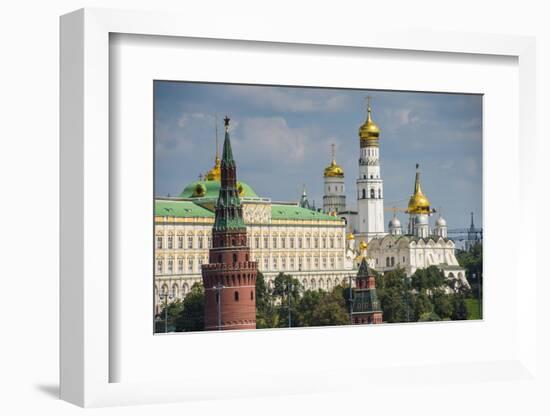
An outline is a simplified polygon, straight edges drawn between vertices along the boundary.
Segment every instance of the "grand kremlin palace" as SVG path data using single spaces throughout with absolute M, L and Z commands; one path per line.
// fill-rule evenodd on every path
M 282 271 L 291 274 L 301 282 L 306 289 L 329 289 L 348 280 L 354 264 L 346 264 L 346 225 L 343 219 L 304 207 L 299 203 L 274 203 L 268 198 L 258 196 L 246 182 L 238 182 L 238 188 L 242 204 L 252 260 L 256 261 L 268 284 Z M 155 308 L 157 312 L 162 304 L 159 293 L 170 294 L 175 298 L 183 298 L 195 282 L 201 282 L 201 264 L 207 261 L 214 218 L 214 208 L 220 187 L 219 158 L 216 158 L 215 166 L 203 179 L 187 185 L 177 198 L 155 198 Z

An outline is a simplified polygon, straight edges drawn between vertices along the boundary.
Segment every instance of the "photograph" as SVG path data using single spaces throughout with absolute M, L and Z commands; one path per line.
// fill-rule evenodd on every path
M 483 94 L 329 88 L 323 87 L 231 84 L 157 80 L 153 82 L 154 133 L 154 203 L 153 235 L 143 235 L 144 239 L 153 238 L 154 333 L 263 329 L 475 320 L 483 319 Z

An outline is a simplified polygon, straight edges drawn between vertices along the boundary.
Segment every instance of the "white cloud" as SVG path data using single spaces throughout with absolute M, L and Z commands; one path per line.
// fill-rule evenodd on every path
M 455 165 L 453 160 L 445 160 L 447 161 L 442 161 L 442 162 L 439 167 L 442 169 L 450 169 L 454 167 L 454 165 Z
M 209 124 L 214 124 L 215 116 L 210 114 L 203 113 L 197 112 L 192 113 L 184 113 L 179 117 L 177 121 L 177 125 L 182 128 L 188 127 L 190 122 L 194 120 L 203 121 Z
M 236 137 L 235 144 L 240 150 L 248 153 L 252 152 L 260 157 L 283 163 L 303 161 L 308 145 L 310 139 L 308 130 L 305 128 L 290 128 L 283 117 L 257 117 L 243 120 L 242 124 Z
M 229 86 L 229 92 L 230 94 L 247 100 L 255 106 L 276 111 L 285 112 L 334 112 L 344 110 L 351 102 L 349 96 L 332 91 L 326 90 L 308 90 L 297 88 L 293 89 L 269 88 L 249 88 L 241 86 Z

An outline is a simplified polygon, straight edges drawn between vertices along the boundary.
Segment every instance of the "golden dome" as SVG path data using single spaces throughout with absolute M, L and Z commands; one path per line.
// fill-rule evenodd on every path
M 430 203 L 427 197 L 423 193 L 421 188 L 420 177 L 419 164 L 416 165 L 417 169 L 415 183 L 414 194 L 410 198 L 408 206 L 407 213 L 412 214 L 429 214 L 431 211 L 430 207 Z
M 324 169 L 324 177 L 344 177 L 344 172 L 341 166 L 338 165 L 334 159 L 333 159 L 330 165 Z
M 347 240 L 354 240 L 355 238 L 353 234 L 352 233 L 348 233 L 347 236 Z
M 216 157 L 214 166 L 211 170 L 207 172 L 205 176 L 205 180 L 210 181 L 220 181 L 221 179 L 221 162 L 219 158 L 220 157 Z
M 367 249 L 368 245 L 367 242 L 363 241 L 361 241 L 359 245 L 360 250 L 362 250 Z
M 341 166 L 338 165 L 335 160 L 335 144 L 331 144 L 332 152 L 332 160 L 330 165 L 324 169 L 324 177 L 338 177 L 343 178 L 344 176 L 344 172 Z
M 360 126 L 359 130 L 359 134 L 361 147 L 367 147 L 378 146 L 378 142 L 380 133 L 380 129 L 376 123 L 372 119 L 370 103 L 370 96 L 367 111 L 367 118 L 365 122 Z

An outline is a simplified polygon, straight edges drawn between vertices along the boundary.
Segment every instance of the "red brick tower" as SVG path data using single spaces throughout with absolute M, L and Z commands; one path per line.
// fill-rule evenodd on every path
M 257 263 L 250 260 L 250 251 L 247 245 L 247 231 L 243 219 L 242 207 L 238 192 L 236 174 L 236 167 L 232 152 L 229 133 L 229 118 L 225 117 L 225 137 L 221 165 L 221 185 L 215 211 L 215 221 L 213 229 L 212 247 L 209 254 L 209 264 L 202 265 L 202 277 L 205 290 L 205 330 L 256 329 L 256 296 L 255 289 L 257 270 Z
M 375 276 L 369 269 L 365 258 L 363 258 L 359 268 L 356 280 L 356 286 L 354 293 L 352 316 L 352 320 L 353 324 L 379 324 L 383 322 L 383 313 L 380 306 L 380 303 L 377 297 Z

